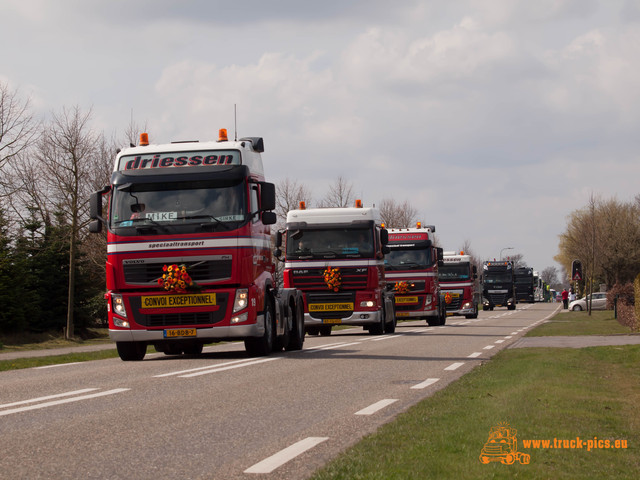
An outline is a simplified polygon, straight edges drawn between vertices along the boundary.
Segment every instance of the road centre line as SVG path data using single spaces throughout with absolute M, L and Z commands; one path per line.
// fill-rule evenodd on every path
M 175 376 L 187 373 L 218 368 L 226 366 L 235 364 L 251 362 L 251 361 L 256 360 L 256 356 L 248 359 L 244 359 L 227 362 L 215 365 L 209 365 L 204 367 L 200 367 L 196 368 L 156 375 L 153 378 L 165 377 L 170 376 Z
M 422 382 L 411 387 L 409 388 L 414 389 L 422 389 L 427 387 L 435 383 L 441 379 L 438 378 L 428 378 L 428 379 Z
M 69 362 L 71 363 L 66 363 L 51 365 L 41 366 L 37 367 L 33 367 L 33 369 L 44 369 L 60 367 L 68 366 L 73 365 L 79 364 L 82 362 Z
M 483 353 L 479 352 L 474 352 L 469 355 L 468 354 L 468 358 L 476 358 L 478 357 Z
M 123 392 L 130 390 L 129 388 L 120 388 L 77 397 L 63 399 L 29 406 L 0 411 L 0 416 L 27 411 L 74 402 L 91 399 Z
M 493 343 L 499 344 L 504 343 L 505 340 L 504 339 L 500 339 L 498 340 L 497 340 Z
M 225 371 L 238 368 L 269 362 L 282 359 L 284 357 L 269 357 L 271 358 L 266 358 L 243 363 L 241 364 L 236 364 L 223 367 L 217 367 L 207 370 L 183 375 L 179 375 L 180 378 L 190 378 L 203 375 Z
M 89 388 L 57 394 L 41 397 L 20 401 L 7 404 L 0 405 L 0 408 L 5 408 L 12 407 L 29 403 L 34 403 L 42 401 L 49 400 L 56 398 L 60 398 L 85 393 L 92 391 L 99 390 L 96 388 Z
M 395 335 L 386 335 L 381 337 L 377 337 L 370 340 L 372 341 L 381 341 L 396 338 L 403 336 L 405 336 L 405 334 L 397 334 Z
M 308 437 L 288 447 L 252 466 L 245 470 L 244 473 L 265 474 L 270 473 L 299 455 L 329 439 L 329 437 Z
M 495 345 L 489 345 L 482 348 L 485 350 L 489 350 L 495 347 Z
M 383 399 L 355 413 L 355 415 L 371 415 L 388 406 L 398 401 L 398 399 Z
M 444 369 L 444 370 L 451 371 L 455 370 L 464 365 L 464 362 L 457 362 L 453 363 Z

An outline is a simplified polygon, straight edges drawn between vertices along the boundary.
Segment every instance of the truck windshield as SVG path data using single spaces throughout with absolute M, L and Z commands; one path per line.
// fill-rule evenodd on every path
M 292 259 L 331 258 L 372 258 L 374 254 L 374 247 L 372 230 L 368 228 L 334 228 L 336 229 L 310 230 L 291 230 L 287 232 L 286 257 Z
M 527 285 L 533 285 L 533 277 L 529 276 L 516 276 L 514 281 L 518 284 Z
M 445 263 L 444 265 L 439 266 L 438 271 L 438 277 L 440 281 L 468 280 L 470 277 L 470 263 L 465 263 L 449 264 Z
M 147 231 L 155 229 L 159 233 L 167 233 L 167 231 L 178 231 L 182 233 L 220 228 L 229 230 L 236 227 L 246 219 L 245 183 L 241 180 L 223 184 L 208 182 L 127 184 L 116 187 L 112 194 L 110 224 L 111 228 L 130 228 Z
M 385 255 L 385 270 L 415 270 L 427 268 L 431 266 L 431 247 L 418 249 L 391 249 L 390 253 Z
M 491 273 L 485 274 L 484 282 L 488 284 L 503 283 L 509 283 L 513 281 L 512 274 L 504 272 L 506 273 Z

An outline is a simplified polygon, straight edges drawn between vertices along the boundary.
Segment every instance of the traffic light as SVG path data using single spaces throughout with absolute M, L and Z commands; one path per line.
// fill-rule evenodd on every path
M 572 275 L 571 277 L 572 281 L 581 281 L 583 278 L 581 261 L 577 260 L 573 260 L 572 265 Z

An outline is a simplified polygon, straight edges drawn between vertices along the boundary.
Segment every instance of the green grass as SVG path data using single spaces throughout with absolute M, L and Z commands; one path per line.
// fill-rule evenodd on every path
M 491 360 L 419 404 L 363 440 L 313 476 L 313 480 L 334 479 L 406 479 L 444 478 L 461 479 L 494 478 L 634 478 L 640 467 L 640 414 L 637 406 L 640 402 L 640 345 L 619 347 L 601 347 L 578 349 L 515 349 L 502 351 Z M 518 430 L 519 451 L 530 454 L 531 460 L 529 465 L 480 464 L 479 455 L 491 427 L 506 422 Z M 601 439 L 626 439 L 630 448 L 623 450 L 584 450 L 523 449 L 522 440 L 568 439 L 593 439 L 594 435 Z
M 609 310 L 602 311 L 593 311 L 590 317 L 586 311 L 576 312 L 565 311 L 556 315 L 547 322 L 527 333 L 526 336 L 545 336 L 602 335 L 625 334 L 633 333 L 630 328 L 622 325 L 614 318 L 614 312 Z
M 10 360 L 0 360 L 0 371 L 4 371 L 53 365 L 68 363 L 90 361 L 118 357 L 114 344 L 114 349 L 95 351 L 97 352 L 81 352 L 61 355 L 27 358 L 22 358 Z M 0 359 L 2 358 L 0 354 Z

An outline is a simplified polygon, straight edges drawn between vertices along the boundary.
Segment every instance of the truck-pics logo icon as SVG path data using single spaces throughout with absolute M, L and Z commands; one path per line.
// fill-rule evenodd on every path
M 487 442 L 484 444 L 479 457 L 481 463 L 486 464 L 499 461 L 503 464 L 512 465 L 516 460 L 523 464 L 530 464 L 530 455 L 518 451 L 517 446 L 517 429 L 510 427 L 507 422 L 503 422 L 491 428 Z

